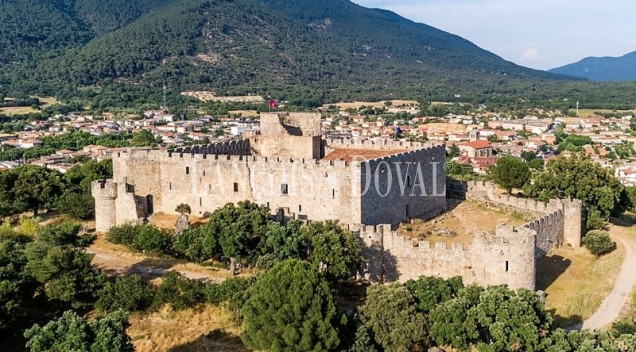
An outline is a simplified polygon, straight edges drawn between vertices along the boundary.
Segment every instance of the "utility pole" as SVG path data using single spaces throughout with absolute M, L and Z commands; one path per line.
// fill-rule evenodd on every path
M 576 105 L 576 116 L 579 117 L 579 103 L 577 100 Z
M 162 110 L 167 110 L 166 93 L 166 86 L 164 81 L 163 88 L 163 103 Z

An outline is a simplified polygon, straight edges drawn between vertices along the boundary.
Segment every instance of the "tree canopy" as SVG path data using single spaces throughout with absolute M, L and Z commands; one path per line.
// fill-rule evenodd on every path
M 241 338 L 247 346 L 257 349 L 277 351 L 322 351 L 335 350 L 340 344 L 339 327 L 346 322 L 344 315 L 339 314 L 327 283 L 310 264 L 295 259 L 291 259 L 279 263 L 260 277 L 251 291 L 250 297 L 245 304 L 243 310 L 245 331 Z
M 488 171 L 494 182 L 499 186 L 505 189 L 510 195 L 512 188 L 522 188 L 530 179 L 531 174 L 529 169 L 525 162 L 518 158 L 510 156 L 503 156 L 497 160 L 496 165 L 490 167 Z

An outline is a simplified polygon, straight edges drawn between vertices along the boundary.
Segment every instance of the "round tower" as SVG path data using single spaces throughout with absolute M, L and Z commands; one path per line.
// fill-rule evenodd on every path
M 91 185 L 92 189 L 92 195 L 95 200 L 95 214 L 96 232 L 101 233 L 108 231 L 112 227 L 116 225 L 116 206 L 115 204 L 117 196 L 117 184 L 111 180 L 99 180 L 97 181 L 93 181 Z

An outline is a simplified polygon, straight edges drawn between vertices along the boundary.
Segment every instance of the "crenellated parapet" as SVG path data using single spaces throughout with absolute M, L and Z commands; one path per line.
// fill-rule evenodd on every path
M 446 278 L 461 275 L 467 284 L 491 285 L 505 284 L 514 289 L 522 288 L 535 289 L 535 247 L 536 231 L 523 227 L 499 225 L 494 233 L 484 232 L 477 232 L 470 243 L 459 243 L 421 240 L 408 238 L 391 229 L 391 225 L 384 224 L 375 226 L 351 225 L 346 227 L 359 236 L 364 248 L 363 252 L 367 261 L 362 273 L 368 280 L 381 282 L 396 281 L 405 281 L 423 276 L 437 276 Z

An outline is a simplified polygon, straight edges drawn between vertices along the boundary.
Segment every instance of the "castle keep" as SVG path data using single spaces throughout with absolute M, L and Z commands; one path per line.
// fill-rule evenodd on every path
M 446 195 L 499 203 L 506 203 L 490 192 L 487 184 L 447 185 L 444 170 L 445 146 L 439 145 L 393 141 L 324 140 L 320 133 L 320 114 L 288 113 L 263 113 L 261 117 L 261 135 L 257 138 L 169 150 L 130 149 L 113 155 L 113 179 L 92 182 L 92 191 L 96 205 L 96 230 L 105 233 L 110 227 L 133 221 L 151 220 L 154 213 L 174 214 L 176 206 L 184 202 L 191 207 L 193 214 L 201 216 L 227 204 L 247 200 L 267 206 L 278 219 L 291 218 L 313 221 L 336 220 L 359 235 L 367 261 L 363 274 L 370 279 L 378 281 L 406 280 L 424 275 L 450 276 L 463 275 L 466 283 L 493 284 L 509 284 L 512 288 L 525 287 L 534 289 L 535 258 L 546 253 L 555 245 L 568 244 L 577 245 L 580 240 L 580 204 L 578 204 L 579 229 L 565 218 L 576 215 L 577 204 L 551 203 L 545 208 L 535 204 L 533 210 L 539 220 L 517 228 L 500 226 L 494 234 L 483 233 L 475 237 L 470 245 L 407 241 L 391 230 L 395 225 L 413 218 L 433 218 L 446 210 Z M 516 203 L 509 206 L 524 206 Z
M 344 224 L 397 224 L 412 217 L 434 217 L 445 210 L 445 173 L 443 166 L 445 155 L 444 146 L 388 141 L 383 143 L 365 142 L 353 143 L 340 141 L 330 142 L 320 138 L 320 114 L 290 114 L 273 113 L 261 115 L 261 136 L 257 138 L 174 150 L 131 150 L 113 155 L 113 180 L 94 182 L 92 191 L 96 201 L 96 228 L 101 232 L 125 222 L 151 218 L 154 213 L 175 213 L 176 206 L 181 203 L 190 204 L 193 214 L 200 215 L 211 212 L 227 203 L 248 200 L 269 207 L 274 214 L 284 214 L 298 219 L 317 220 L 337 219 Z

